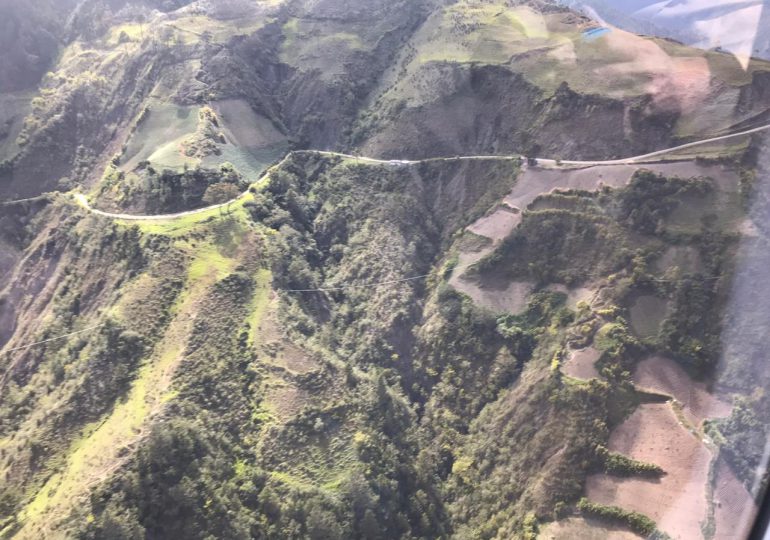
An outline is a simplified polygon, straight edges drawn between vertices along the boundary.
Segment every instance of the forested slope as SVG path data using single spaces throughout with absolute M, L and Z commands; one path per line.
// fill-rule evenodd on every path
M 733 139 L 647 164 L 563 168 L 560 159 L 613 159 L 756 125 L 770 107 L 769 64 L 756 60 L 745 71 L 731 56 L 623 33 L 590 43 L 580 36 L 595 23 L 549 2 L 318 1 L 112 2 L 90 0 L 67 5 L 33 1 L 28 9 L 51 22 L 51 53 L 28 66 L 11 53 L 0 57 L 30 75 L 23 92 L 8 86 L 0 99 L 26 104 L 1 110 L 0 232 L 0 538 L 519 538 L 578 533 L 719 538 L 733 527 L 718 503 L 725 474 L 749 511 L 762 486 L 750 474 L 761 460 L 766 401 L 760 387 L 762 309 L 743 310 L 763 267 L 766 157 L 761 135 Z M 654 430 L 670 425 L 704 465 L 693 472 L 664 452 L 650 454 Z M 97 215 L 76 202 L 78 192 L 99 210 L 158 215 L 231 202 L 177 218 L 127 221 Z M 534 159 L 452 159 L 477 154 L 545 156 L 557 161 L 545 168 Z M 409 164 L 357 159 L 356 154 L 392 160 L 446 157 Z M 685 512 L 680 530 L 660 505 Z M 336 148 L 349 156 L 297 151 Z M 647 497 L 628 497 L 622 485 L 632 485 Z M 698 496 L 677 490 L 691 478 Z M 740 323 L 725 331 L 724 314 Z

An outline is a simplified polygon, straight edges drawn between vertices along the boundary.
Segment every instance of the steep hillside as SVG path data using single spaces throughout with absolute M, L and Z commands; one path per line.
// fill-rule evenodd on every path
M 759 122 L 770 106 L 765 90 L 770 65 L 756 60 L 745 71 L 731 55 L 687 49 L 671 42 L 639 37 L 617 30 L 595 41 L 582 35 L 594 22 L 544 2 L 525 5 L 471 1 L 435 6 L 429 1 L 356 3 L 287 1 L 255 3 L 233 0 L 223 3 L 81 2 L 71 14 L 58 60 L 41 82 L 39 96 L 7 94 L 0 141 L 5 153 L 0 173 L 0 194 L 12 198 L 75 185 L 93 186 L 103 178 L 113 189 L 115 174 L 129 186 L 146 182 L 147 170 L 178 170 L 185 166 L 215 169 L 228 162 L 251 181 L 290 146 L 302 148 L 359 148 L 369 155 L 423 157 L 464 153 L 539 153 L 576 158 L 621 157 Z M 209 126 L 198 115 L 210 109 Z M 36 12 L 50 15 L 41 5 Z
M 250 3 L 241 0 L 223 3 L 193 2 L 164 13 L 153 9 L 152 3 L 126 5 L 84 1 L 73 14 L 72 29 L 82 33 L 63 49 L 58 63 L 41 83 L 41 98 L 35 99 L 19 133 L 8 133 L 16 138 L 19 152 L 7 156 L 0 178 L 0 193 L 10 196 L 26 196 L 79 183 L 94 184 L 110 162 L 127 161 L 127 175 L 145 160 L 159 169 L 199 164 L 208 167 L 230 161 L 244 169 L 243 174 L 252 173 L 282 154 L 288 138 L 316 148 L 334 146 L 377 74 L 385 68 L 392 53 L 420 20 L 420 2 L 372 4 L 352 10 L 335 2 L 304 4 L 298 1 Z M 196 132 L 195 120 L 201 105 L 210 103 L 224 123 L 217 133 Z M 294 51 L 293 40 L 303 41 L 306 32 L 329 35 L 328 46 L 313 51 L 313 62 Z M 348 33 L 334 39 L 335 19 L 344 20 Z M 354 42 L 344 38 L 352 32 L 362 34 Z M 189 147 L 196 137 L 203 148 Z
M 551 2 L 330 0 L 86 1 L 55 5 L 33 2 L 21 28 L 41 18 L 57 23 L 46 75 L 18 62 L 34 82 L 2 92 L 0 148 L 7 156 L 0 173 L 0 216 L 0 538 L 573 538 L 724 538 L 748 525 L 766 481 L 754 473 L 762 463 L 768 404 L 762 372 L 764 307 L 754 300 L 766 266 L 767 140 L 762 131 L 713 141 L 645 159 L 568 163 L 577 159 L 614 160 L 763 125 L 770 110 L 770 64 L 756 60 L 745 70 L 731 56 L 617 31 L 586 40 L 595 23 Z

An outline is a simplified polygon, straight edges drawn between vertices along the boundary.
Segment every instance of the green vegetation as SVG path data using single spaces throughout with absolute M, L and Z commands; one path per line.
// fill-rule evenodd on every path
M 219 155 L 222 153 L 220 145 L 227 143 L 224 135 L 220 130 L 220 123 L 214 111 L 209 107 L 202 107 L 198 113 L 198 125 L 195 133 L 186 139 L 181 144 L 183 154 L 189 157 L 203 158 L 212 155 Z
M 522 222 L 500 246 L 465 227 L 498 207 L 519 179 L 541 174 L 548 185 L 558 173 L 533 166 L 522 173 L 520 160 L 450 159 L 455 154 L 555 155 L 564 160 L 644 152 L 679 137 L 738 124 L 765 107 L 759 67 L 738 74 L 719 54 L 694 52 L 653 40 L 611 34 L 590 44 L 579 37 L 586 22 L 557 9 L 464 0 L 440 6 L 421 0 L 363 0 L 354 2 L 171 0 L 111 9 L 90 1 L 52 27 L 67 45 L 55 45 L 38 91 L 0 96 L 0 197 L 19 198 L 53 189 L 89 193 L 95 208 L 134 214 L 170 213 L 233 201 L 216 208 L 172 219 L 108 220 L 72 204 L 71 192 L 0 207 L 0 343 L 14 346 L 66 336 L 3 356 L 0 391 L 0 538 L 56 536 L 83 538 L 535 538 L 543 524 L 574 509 L 661 537 L 641 514 L 581 501 L 587 474 L 661 477 L 661 468 L 607 450 L 610 433 L 645 397 L 634 390 L 630 373 L 643 354 L 669 354 L 709 383 L 723 347 L 721 321 L 740 221 L 762 187 L 748 157 L 742 163 L 741 186 L 725 187 L 724 178 L 680 180 L 641 171 L 623 188 L 545 193 L 523 210 Z M 707 426 L 725 458 L 747 484 L 760 456 L 767 401 L 750 380 L 764 356 L 725 351 L 727 385 L 751 397 L 739 401 L 732 416 Z M 651 80 L 674 94 L 665 103 L 678 103 L 677 59 L 704 58 L 715 65 L 708 115 L 669 110 L 648 97 Z M 453 288 L 455 269 L 481 250 L 492 252 L 465 276 L 489 292 L 526 280 L 535 286 L 519 315 L 490 313 Z M 578 346 L 598 348 L 597 377 L 589 381 L 566 376 L 565 363 Z M 766 318 L 754 307 L 741 319 L 739 339 L 759 345 Z M 395 160 L 390 164 L 297 151 L 276 165 L 289 149 L 325 148 Z M 576 306 L 552 286 L 585 286 L 597 294 Z M 0 54 L 0 89 L 21 60 Z M 656 47 L 675 52 L 676 58 L 657 64 Z M 414 165 L 397 159 L 450 156 Z M 742 106 L 728 106 L 739 92 Z
M 683 197 L 690 195 L 696 196 L 709 194 L 715 189 L 708 180 L 684 180 L 677 178 L 667 178 L 642 169 L 635 173 L 628 186 L 620 191 L 618 197 L 619 217 L 627 226 L 641 233 L 650 235 L 663 233 L 667 224 L 667 220 L 675 210 L 679 210 L 683 205 Z
M 644 537 L 656 540 L 664 540 L 670 537 L 657 530 L 655 522 L 646 516 L 639 513 L 625 510 L 615 506 L 609 506 L 593 503 L 582 497 L 578 504 L 578 509 L 584 514 L 627 526 L 631 530 Z
M 626 188 L 594 194 L 566 192 L 539 197 L 525 213 L 521 225 L 503 243 L 501 247 L 481 261 L 472 271 L 481 281 L 527 279 L 543 285 L 558 283 L 573 285 L 604 279 L 616 284 L 610 298 L 619 308 L 609 307 L 597 314 L 610 319 L 600 326 L 594 337 L 594 344 L 602 351 L 611 351 L 615 345 L 614 335 L 624 336 L 632 332 L 648 346 L 676 357 L 695 377 L 705 377 L 712 373 L 719 354 L 721 326 L 720 296 L 721 278 L 727 270 L 733 238 L 723 219 L 698 219 L 696 228 L 687 232 L 672 226 L 672 216 L 687 210 L 701 197 L 721 198 L 723 194 L 707 179 L 684 180 L 664 177 L 643 170 L 636 173 Z M 666 274 L 662 279 L 654 274 L 650 264 L 668 249 L 692 249 L 706 264 L 691 273 Z
M 167 169 L 158 172 L 144 161 L 137 170 L 127 175 L 113 167 L 106 174 L 96 198 L 101 201 L 110 202 L 121 208 L 146 215 L 153 214 L 173 213 L 219 203 L 234 199 L 246 188 L 241 174 L 230 164 L 224 163 L 216 170 L 207 169 L 198 167 L 177 172 Z
M 477 266 L 480 274 L 496 272 L 509 279 L 520 277 L 533 280 L 538 283 L 562 283 L 573 285 L 594 277 L 611 273 L 625 267 L 630 261 L 632 253 L 614 222 L 603 216 L 560 210 L 545 210 L 526 213 L 523 222 L 495 253 L 484 260 Z
M 654 464 L 642 462 L 617 453 L 608 451 L 605 447 L 598 452 L 600 457 L 604 460 L 603 468 L 606 473 L 618 476 L 638 476 L 654 478 L 658 478 L 666 474 L 660 467 Z

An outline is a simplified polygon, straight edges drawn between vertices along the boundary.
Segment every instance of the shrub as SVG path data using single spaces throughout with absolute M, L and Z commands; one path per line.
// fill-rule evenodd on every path
M 614 452 L 612 452 L 601 446 L 598 451 L 599 458 L 603 461 L 603 466 L 606 473 L 618 476 L 641 476 L 645 477 L 658 478 L 664 475 L 665 471 L 657 465 L 650 463 L 642 462 Z
M 590 502 L 585 498 L 581 498 L 577 506 L 582 514 L 594 517 L 627 526 L 634 532 L 644 537 L 648 538 L 652 537 L 662 539 L 666 537 L 658 530 L 654 521 L 648 517 L 638 512 L 630 511 L 614 506 L 609 506 Z

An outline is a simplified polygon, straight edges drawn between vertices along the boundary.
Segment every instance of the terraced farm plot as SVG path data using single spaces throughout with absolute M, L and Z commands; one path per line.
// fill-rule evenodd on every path
M 751 73 L 770 70 L 770 62 L 753 61 L 747 71 L 729 54 L 699 51 L 660 39 L 640 36 L 615 28 L 589 40 L 584 39 L 584 32 L 595 27 L 594 22 L 567 12 L 540 13 L 527 6 L 512 7 L 501 1 L 461 0 L 433 13 L 412 39 L 413 52 L 399 60 L 407 74 L 401 77 L 392 72 L 381 84 L 383 95 L 394 103 L 402 102 L 415 107 L 433 102 L 452 93 L 457 74 L 450 69 L 451 64 L 498 65 L 520 74 L 549 96 L 565 82 L 576 92 L 625 100 L 648 95 L 653 97 L 652 107 L 663 113 L 678 115 L 674 133 L 680 137 L 695 137 L 719 133 L 762 112 L 770 103 L 758 104 L 755 110 L 744 110 L 739 107 L 741 88 L 751 83 Z
M 475 284 L 468 286 L 459 285 L 456 281 L 455 288 L 471 297 L 474 303 L 495 313 L 502 313 L 519 314 L 526 309 L 528 299 L 534 290 L 534 284 L 524 281 L 516 281 L 503 284 L 489 283 Z
M 639 540 L 639 536 L 633 533 L 620 528 L 609 527 L 607 523 L 594 519 L 590 519 L 579 517 L 573 517 L 566 519 L 551 523 L 542 528 L 538 540 L 545 540 Z
M 758 509 L 756 502 L 749 492 L 736 476 L 724 460 L 719 459 L 716 464 L 716 473 L 713 497 L 714 501 L 715 529 L 714 540 L 729 540 L 748 537 Z
M 169 103 L 155 102 L 150 105 L 147 115 L 139 123 L 136 130 L 131 137 L 122 158 L 122 170 L 127 171 L 134 170 L 141 161 L 148 160 L 158 169 L 167 168 L 175 169 L 179 168 L 185 163 L 193 164 L 192 160 L 183 156 L 180 146 L 182 141 L 194 133 L 198 124 L 198 115 L 200 108 L 196 106 L 180 106 Z
M 521 212 L 512 209 L 506 205 L 502 205 L 491 213 L 481 218 L 466 229 L 473 233 L 490 239 L 496 242 L 500 241 L 507 237 L 520 222 L 522 217 Z
M 601 351 L 593 347 L 588 347 L 583 349 L 571 351 L 566 361 L 564 362 L 563 371 L 566 375 L 579 379 L 586 380 L 599 377 L 599 373 L 595 365 L 601 355 Z
M 636 478 L 621 478 L 600 474 L 589 476 L 586 483 L 586 495 L 591 501 L 639 512 L 655 520 L 659 529 L 668 534 L 675 540 L 690 540 L 702 538 L 701 525 L 707 518 L 707 486 L 711 454 L 707 447 L 696 437 L 680 424 L 669 403 L 640 405 L 633 414 L 610 435 L 609 449 L 635 459 L 662 467 L 666 474 L 659 480 Z
M 225 161 L 233 164 L 237 170 L 252 182 L 271 164 L 285 155 L 288 149 L 287 137 L 283 134 L 265 117 L 257 113 L 243 100 L 229 99 L 212 103 L 212 107 L 219 118 L 222 131 L 227 141 L 221 148 L 222 154 L 218 156 L 209 156 L 202 161 L 204 166 L 216 167 Z
M 474 235 L 477 240 L 467 239 L 461 244 L 457 262 L 448 283 L 460 292 L 468 295 L 478 305 L 497 313 L 519 313 L 526 308 L 527 301 L 534 288 L 533 283 L 523 281 L 500 284 L 490 282 L 482 283 L 465 275 L 466 271 L 477 262 L 494 251 L 502 239 L 512 232 L 521 220 L 521 213 L 513 211 L 505 203 L 496 210 L 480 218 L 465 230 Z M 488 240 L 485 244 L 482 239 Z
M 693 381 L 680 365 L 668 358 L 660 356 L 655 356 L 645 359 L 638 363 L 633 374 L 633 381 L 638 388 L 672 396 L 680 403 L 687 419 L 692 425 L 699 427 L 704 420 L 710 418 L 721 418 L 729 416 L 731 408 L 727 398 L 711 394 L 703 383 Z
M 630 308 L 630 321 L 631 327 L 638 336 L 644 339 L 655 338 L 658 334 L 662 322 L 666 315 L 668 308 L 668 301 L 651 295 L 644 295 L 635 299 Z
M 717 472 L 714 487 L 710 487 L 713 455 L 699 430 L 703 420 L 727 416 L 732 408 L 725 400 L 708 392 L 704 384 L 693 381 L 679 365 L 667 358 L 656 356 L 645 359 L 636 366 L 632 380 L 639 389 L 672 396 L 677 403 L 642 403 L 626 421 L 612 431 L 608 445 L 610 450 L 640 461 L 656 464 L 664 470 L 665 476 L 658 480 L 639 478 L 621 478 L 604 475 L 592 475 L 587 479 L 586 494 L 590 500 L 639 512 L 655 520 L 659 528 L 676 540 L 703 538 L 701 526 L 709 517 L 711 503 L 708 497 L 713 497 L 714 517 L 718 531 L 714 538 L 731 538 L 727 527 L 740 525 L 741 513 L 734 508 L 720 509 L 720 497 L 727 501 L 747 501 L 748 493 L 727 467 L 716 464 Z
M 626 185 L 638 170 L 647 169 L 662 175 L 686 178 L 707 176 L 714 179 L 716 186 L 738 186 L 738 177 L 734 170 L 719 166 L 705 166 L 690 162 L 673 162 L 632 165 L 613 165 L 552 169 L 529 167 L 521 171 L 511 192 L 495 207 L 468 227 L 467 231 L 490 240 L 490 244 L 480 249 L 460 248 L 459 260 L 450 279 L 450 284 L 460 291 L 472 297 L 475 301 L 493 311 L 516 313 L 525 307 L 528 295 L 535 289 L 532 283 L 518 282 L 500 286 L 493 283 L 480 283 L 476 280 L 463 278 L 463 274 L 473 265 L 494 251 L 501 241 L 513 232 L 520 223 L 523 216 L 520 210 L 534 210 L 553 207 L 552 201 L 543 202 L 536 200 L 539 196 L 557 191 L 570 189 L 595 191 L 604 186 L 617 188 Z M 631 325 L 641 337 L 651 338 L 656 336 L 667 309 L 666 301 L 660 299 L 642 297 L 631 308 Z M 589 300 L 593 292 L 590 286 L 569 289 L 553 284 L 552 289 L 567 294 L 567 305 L 574 310 L 580 300 Z M 733 192 L 726 192 L 731 200 L 735 199 Z

